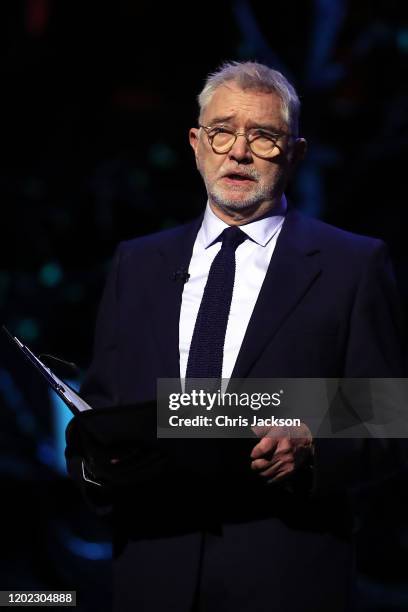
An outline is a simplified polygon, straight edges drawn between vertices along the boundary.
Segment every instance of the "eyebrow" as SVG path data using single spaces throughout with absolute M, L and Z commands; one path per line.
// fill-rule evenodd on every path
M 255 128 L 256 129 L 262 129 L 274 133 L 278 133 L 283 131 L 271 124 L 262 124 L 255 122 L 250 122 L 249 129 Z M 211 120 L 209 124 L 211 126 L 218 124 L 226 123 L 230 122 L 233 117 L 232 115 L 228 116 L 224 116 L 216 117 Z
M 210 125 L 212 125 L 216 123 L 226 123 L 230 121 L 233 117 L 232 115 L 228 116 L 221 116 L 213 118 L 209 124 Z

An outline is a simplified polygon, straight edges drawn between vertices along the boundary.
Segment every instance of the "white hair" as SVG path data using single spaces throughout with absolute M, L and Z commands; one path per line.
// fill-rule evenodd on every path
M 234 62 L 225 62 L 217 71 L 208 75 L 203 89 L 198 96 L 198 100 L 200 111 L 200 119 L 202 114 L 218 87 L 232 81 L 236 82 L 239 87 L 244 90 L 250 90 L 268 93 L 275 93 L 280 97 L 282 104 L 282 111 L 283 119 L 289 127 L 292 133 L 297 134 L 300 109 L 300 101 L 295 89 L 289 82 L 280 72 L 260 63 L 248 61 L 244 62 Z

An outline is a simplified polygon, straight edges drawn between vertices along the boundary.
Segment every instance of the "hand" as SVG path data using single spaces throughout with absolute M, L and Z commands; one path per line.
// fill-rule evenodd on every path
M 162 478 L 167 468 L 168 460 L 167 456 L 156 449 L 147 449 L 141 446 L 139 448 L 128 449 L 118 453 L 117 449 L 110 454 L 108 450 L 98 455 L 88 455 L 85 459 L 85 465 L 92 480 L 100 484 L 111 485 L 122 485 L 147 482 L 155 479 Z
M 253 470 L 258 472 L 261 477 L 268 478 L 268 483 L 272 482 L 275 483 L 289 478 L 313 456 L 313 441 L 311 433 L 308 427 L 303 423 L 298 427 L 253 427 L 252 429 L 257 436 L 262 439 L 255 445 L 252 451 L 251 456 L 252 461 L 251 466 Z
M 88 457 L 88 458 L 82 460 L 82 476 L 84 480 L 88 482 L 102 487 L 106 478 L 106 474 L 107 466 L 114 466 L 120 463 L 123 459 L 116 458 L 112 458 L 107 460 L 107 464 L 102 472 L 99 464 L 99 468 L 98 465 L 93 458 Z
M 116 472 L 117 469 L 126 464 L 127 461 L 135 456 L 139 457 L 139 453 L 134 451 L 126 454 L 120 457 L 103 457 L 99 449 L 98 453 L 92 455 L 88 454 L 83 460 L 87 475 L 92 479 L 90 481 L 100 484 L 107 481 L 109 482 Z

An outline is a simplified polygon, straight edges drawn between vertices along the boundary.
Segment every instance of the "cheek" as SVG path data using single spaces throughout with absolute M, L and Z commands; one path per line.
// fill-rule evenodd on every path
M 218 172 L 222 162 L 221 163 L 219 159 L 215 160 L 208 157 L 208 155 L 200 155 L 199 152 L 196 158 L 197 163 L 197 167 L 201 174 L 208 180 L 216 178 Z
M 206 164 L 206 156 L 202 144 L 199 144 L 196 150 L 196 156 L 195 154 L 197 167 L 201 173 L 205 172 Z
M 197 168 L 201 175 L 204 177 L 206 173 L 206 170 L 205 159 L 203 158 L 198 154 L 196 157 L 196 160 Z
M 273 165 L 272 167 L 268 167 L 262 174 L 261 172 L 262 179 L 264 183 L 271 183 L 275 181 L 279 176 L 282 172 L 282 168 L 281 167 L 277 165 Z

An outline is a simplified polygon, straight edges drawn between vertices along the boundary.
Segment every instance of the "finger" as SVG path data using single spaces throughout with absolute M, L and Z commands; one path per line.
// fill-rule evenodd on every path
M 251 462 L 251 467 L 254 471 L 259 470 L 264 470 L 270 467 L 270 463 L 271 462 L 266 459 L 262 458 L 255 460 Z
M 272 477 L 267 480 L 267 484 L 277 484 L 281 482 L 282 481 L 288 480 L 293 476 L 293 472 L 288 473 L 284 471 L 280 472 L 282 473 L 279 473 L 273 477 Z
M 295 469 L 295 465 L 293 460 L 288 461 L 281 461 L 277 462 L 273 465 L 265 469 L 260 472 L 260 476 L 264 478 L 270 478 L 272 479 L 284 473 L 284 474 L 288 475 L 294 473 Z
M 273 452 L 277 446 L 278 440 L 267 437 L 263 437 L 256 445 L 253 449 L 251 453 L 251 458 L 256 459 L 261 457 L 267 453 Z
M 269 451 L 263 453 L 259 459 L 265 460 L 272 464 L 281 459 L 287 457 L 294 456 L 293 448 L 290 444 L 284 445 L 280 448 L 278 444 Z M 255 459 L 252 453 L 251 458 L 255 461 L 259 460 L 256 456 Z
M 292 452 L 293 450 L 293 441 L 288 437 L 282 437 L 277 440 L 276 450 L 276 454 L 278 454 L 288 452 Z
M 284 438 L 272 438 L 268 436 L 262 438 L 258 444 L 254 448 L 251 454 L 251 458 L 255 459 L 259 457 L 262 457 L 271 459 L 274 454 L 286 452 L 292 452 L 293 446 L 291 439 L 286 437 Z
M 279 452 L 275 451 L 270 456 L 270 453 L 265 453 L 263 457 L 253 460 L 251 464 L 252 469 L 256 470 L 269 468 L 279 462 L 281 463 L 284 461 L 290 461 L 293 459 L 293 455 L 291 451 L 284 450 Z

